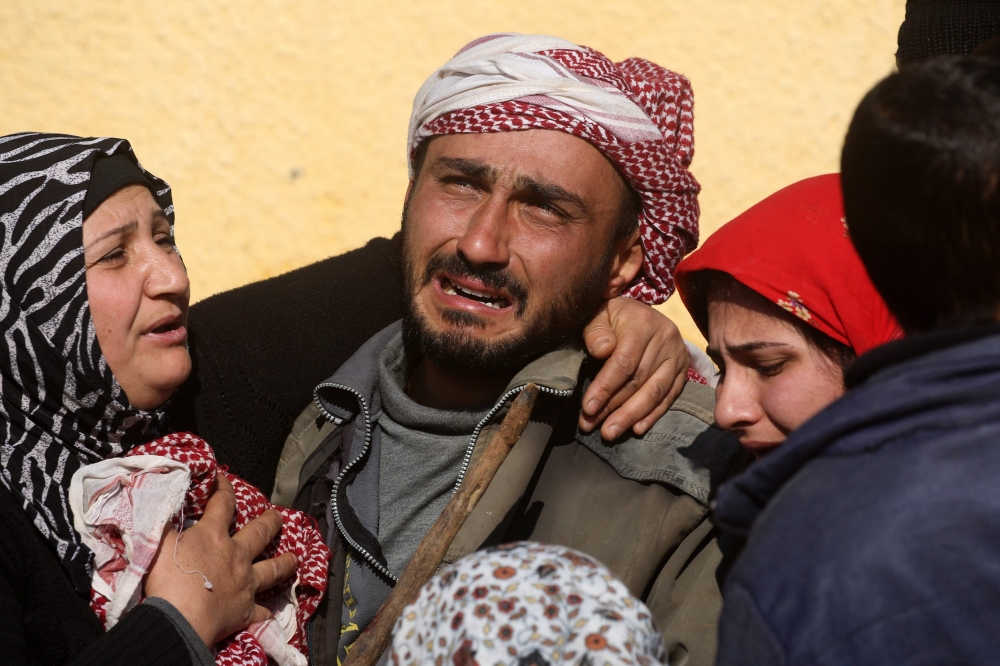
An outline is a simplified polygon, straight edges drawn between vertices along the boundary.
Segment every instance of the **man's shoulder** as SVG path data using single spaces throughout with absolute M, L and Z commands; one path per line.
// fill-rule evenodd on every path
M 667 484 L 689 495 L 703 505 L 707 505 L 710 496 L 739 456 L 741 449 L 735 438 L 714 425 L 714 390 L 707 386 L 688 381 L 682 392 L 663 416 L 641 437 L 630 431 L 617 440 L 609 442 L 602 439 L 598 430 L 586 434 L 577 430 L 576 439 L 610 465 L 623 477 L 642 482 L 655 482 Z

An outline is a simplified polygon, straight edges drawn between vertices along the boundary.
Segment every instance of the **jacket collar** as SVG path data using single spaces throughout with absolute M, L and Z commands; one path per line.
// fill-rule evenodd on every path
M 711 493 L 731 471 L 742 451 L 735 436 L 714 426 L 714 388 L 694 382 L 686 382 L 682 392 L 663 416 L 659 418 L 643 436 L 637 436 L 630 429 L 613 442 L 603 440 L 598 429 L 586 434 L 577 429 L 575 439 L 605 461 L 622 477 L 644 483 L 656 482 L 668 485 L 687 494 L 704 506 L 708 506 Z
M 845 384 L 848 389 L 852 389 L 864 383 L 871 377 L 884 369 L 907 361 L 911 359 L 978 339 L 1000 333 L 1000 322 L 992 322 L 975 326 L 916 334 L 875 348 L 859 358 L 846 373 Z
M 540 387 L 561 393 L 572 392 L 576 387 L 579 380 L 581 367 L 586 355 L 579 342 L 573 342 L 564 347 L 552 351 L 533 361 L 518 372 L 505 389 L 505 393 L 529 383 L 534 383 Z
M 358 412 L 357 397 L 365 398 L 370 415 L 379 411 L 378 378 L 377 365 L 383 350 L 394 338 L 402 334 L 402 321 L 397 321 L 384 329 L 371 338 L 340 368 L 328 379 L 320 384 L 315 391 L 316 401 L 327 416 L 338 422 L 349 420 Z M 586 356 L 579 341 L 574 341 L 531 362 L 515 375 L 502 395 L 531 382 L 548 391 L 566 395 L 574 390 L 579 380 L 581 366 Z M 344 394 L 345 390 L 354 395 L 355 400 Z
M 689 495 L 706 506 L 710 495 L 742 451 L 734 437 L 713 426 L 714 390 L 707 386 L 688 382 L 681 395 L 664 415 L 641 437 L 634 436 L 630 430 L 614 442 L 603 441 L 598 431 L 587 433 L 576 431 L 575 439 L 604 460 L 622 477 L 641 482 L 665 483 Z M 319 406 L 328 417 L 340 422 L 353 418 L 359 410 L 358 398 L 362 398 L 370 419 L 380 410 L 377 364 L 384 347 L 403 330 L 400 322 L 396 322 L 374 336 L 332 376 L 317 387 L 315 395 Z M 585 388 L 591 374 L 581 379 L 581 368 L 586 356 L 580 342 L 576 341 L 537 358 L 518 372 L 498 399 L 501 403 L 511 398 L 521 387 L 530 382 L 537 384 L 545 393 L 565 398 Z M 579 410 L 578 399 L 566 407 Z

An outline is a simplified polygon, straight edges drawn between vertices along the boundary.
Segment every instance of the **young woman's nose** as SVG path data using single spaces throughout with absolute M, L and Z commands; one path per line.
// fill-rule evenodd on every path
M 511 259 L 507 242 L 509 220 L 506 202 L 499 197 L 491 196 L 484 201 L 473 214 L 464 233 L 458 240 L 457 249 L 471 264 L 479 266 L 489 265 L 498 266 L 506 266 Z
M 731 372 L 716 387 L 716 403 L 714 417 L 719 426 L 726 430 L 734 430 L 751 426 L 759 421 L 763 413 L 755 392 L 749 382 L 743 381 L 739 374 Z

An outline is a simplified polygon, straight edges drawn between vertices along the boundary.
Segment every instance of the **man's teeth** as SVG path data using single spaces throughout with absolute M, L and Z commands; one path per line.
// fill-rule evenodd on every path
M 464 293 L 483 298 L 488 298 L 489 295 L 472 289 L 467 287 L 456 287 L 459 289 L 464 292 Z
M 460 287 L 452 283 L 448 282 L 444 291 L 449 295 L 459 295 L 467 297 L 477 297 L 474 299 L 494 309 L 501 309 L 507 306 L 507 299 L 488 300 L 493 298 L 491 295 L 465 287 Z

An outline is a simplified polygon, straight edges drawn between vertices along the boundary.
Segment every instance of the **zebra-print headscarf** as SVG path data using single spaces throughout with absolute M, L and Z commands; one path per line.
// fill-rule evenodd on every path
M 0 358 L 0 478 L 60 557 L 78 591 L 85 594 L 90 588 L 91 555 L 74 529 L 66 494 L 73 474 L 80 466 L 120 455 L 139 443 L 153 439 L 163 427 L 163 411 L 143 411 L 133 408 L 111 372 L 99 348 L 87 298 L 82 228 L 84 203 L 96 159 L 117 154 L 136 160 L 128 141 L 111 138 L 82 138 L 64 135 L 23 133 L 0 137 L 0 231 L 3 235 L 0 251 L 0 326 L 7 350 Z M 156 199 L 170 220 L 172 236 L 174 213 L 168 184 L 146 172 Z

